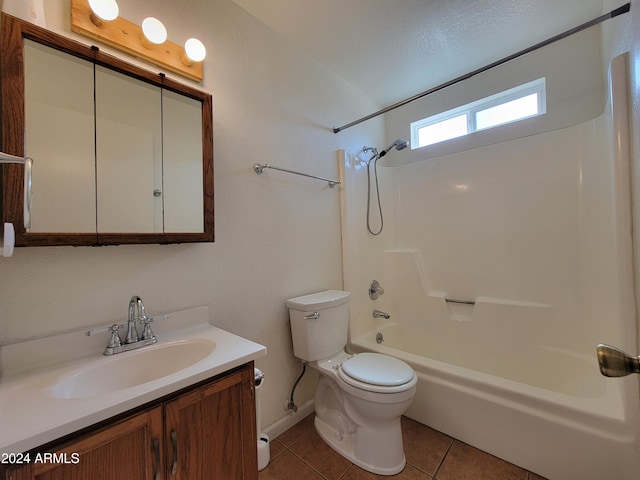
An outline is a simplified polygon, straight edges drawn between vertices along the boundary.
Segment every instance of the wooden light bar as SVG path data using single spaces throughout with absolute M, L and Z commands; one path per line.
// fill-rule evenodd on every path
M 184 48 L 168 40 L 159 46 L 147 42 L 143 45 L 143 35 L 141 27 L 123 18 L 119 17 L 112 21 L 104 22 L 98 27 L 91 19 L 92 12 L 87 0 L 71 0 L 71 31 L 103 43 L 190 79 L 200 82 L 203 78 L 202 62 L 194 62 L 189 65 L 185 65 L 182 60 L 185 55 Z

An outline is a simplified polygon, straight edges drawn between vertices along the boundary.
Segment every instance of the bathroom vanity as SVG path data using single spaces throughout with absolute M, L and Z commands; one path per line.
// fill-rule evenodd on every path
M 0 386 L 0 480 L 104 479 L 113 480 L 126 478 L 151 480 L 212 478 L 221 479 L 257 479 L 256 415 L 255 406 L 254 360 L 267 353 L 264 347 L 202 322 L 207 316 L 206 306 L 168 315 L 169 319 L 156 324 L 157 344 L 134 351 L 106 357 L 101 354 L 105 336 L 86 337 L 81 332 L 5 346 L 0 349 L 0 363 L 3 367 Z M 69 345 L 86 342 L 80 349 L 94 350 L 94 354 L 46 366 L 54 355 L 68 355 Z M 136 365 L 145 365 L 149 357 L 158 371 L 136 370 Z M 187 364 L 175 372 L 176 359 L 187 357 Z M 25 361 L 25 351 L 38 358 L 26 359 L 27 366 L 15 367 Z M 133 373 L 126 373 L 130 365 Z
M 17 464 L 5 471 L 2 480 L 48 479 L 52 478 L 109 479 L 129 478 L 156 480 L 166 478 L 179 479 L 210 478 L 236 480 L 258 478 L 253 377 L 253 361 L 232 371 L 192 388 L 188 388 L 163 400 L 151 403 L 71 435 L 66 439 L 43 446 L 13 458 L 5 457 L 3 467 L 12 462 Z

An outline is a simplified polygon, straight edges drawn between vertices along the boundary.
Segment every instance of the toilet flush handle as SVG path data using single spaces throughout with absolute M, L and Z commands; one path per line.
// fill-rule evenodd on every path
M 304 317 L 305 320 L 318 319 L 320 315 L 319 312 L 314 312 L 310 315 L 308 315 Z

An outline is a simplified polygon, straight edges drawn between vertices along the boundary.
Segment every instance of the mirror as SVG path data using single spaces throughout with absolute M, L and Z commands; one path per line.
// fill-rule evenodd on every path
M 213 240 L 213 189 L 212 100 L 210 95 L 125 63 L 98 50 L 84 46 L 31 24 L 3 14 L 1 63 L 2 115 L 2 150 L 19 155 L 26 154 L 34 159 L 31 230 L 20 229 L 19 171 L 9 164 L 3 171 L 3 218 L 16 226 L 16 245 L 103 245 L 125 243 L 174 243 Z

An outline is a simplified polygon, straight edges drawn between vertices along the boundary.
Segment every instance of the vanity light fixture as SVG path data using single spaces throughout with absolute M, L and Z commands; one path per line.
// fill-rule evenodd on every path
M 94 25 L 101 27 L 106 22 L 110 22 L 116 19 L 119 13 L 119 8 L 117 2 L 114 0 L 89 0 L 89 4 L 91 11 L 90 18 Z
M 141 42 L 145 48 L 151 49 L 155 45 L 162 45 L 167 39 L 167 30 L 161 21 L 153 17 L 148 17 L 143 20 L 141 28 L 142 30 Z
M 195 62 L 202 62 L 206 56 L 206 49 L 203 43 L 199 40 L 195 38 L 189 38 L 185 43 L 184 50 L 184 54 L 182 57 L 182 62 L 187 66 L 191 66 Z
M 118 16 L 118 6 L 115 0 L 71 0 L 71 31 L 98 41 L 159 66 L 167 70 L 195 81 L 202 81 L 203 75 L 203 61 L 206 54 L 205 46 L 198 39 L 189 39 L 184 48 L 179 45 L 167 40 L 167 31 L 162 22 L 152 17 L 146 18 L 140 26 Z

